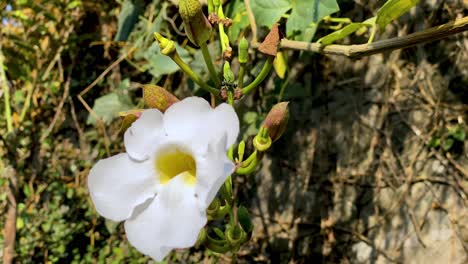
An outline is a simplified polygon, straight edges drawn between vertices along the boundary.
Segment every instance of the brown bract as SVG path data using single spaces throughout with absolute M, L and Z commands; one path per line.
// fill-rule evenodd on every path
M 155 108 L 161 111 L 161 112 L 165 112 L 171 105 L 179 101 L 179 99 L 162 87 L 155 85 L 148 84 L 143 86 L 143 98 L 145 105 L 151 108 Z
M 280 41 L 280 36 L 279 27 L 277 23 L 275 23 L 272 27 L 271 31 L 269 33 L 266 37 L 264 41 L 261 43 L 258 49 L 261 52 L 267 55 L 273 56 L 277 56 L 276 55 Z

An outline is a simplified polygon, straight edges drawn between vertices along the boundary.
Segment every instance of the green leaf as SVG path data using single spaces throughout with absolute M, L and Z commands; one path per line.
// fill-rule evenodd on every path
M 320 43 L 324 45 L 328 45 L 336 41 L 344 38 L 360 29 L 364 24 L 360 23 L 353 23 L 349 24 L 343 28 L 325 36 L 316 41 Z
M 140 0 L 125 0 L 122 5 L 121 11 L 118 18 L 118 30 L 115 36 L 114 41 L 125 41 L 127 40 L 135 25 L 138 21 L 138 18 L 143 9 L 143 2 Z
M 240 32 L 249 26 L 249 21 L 247 11 L 244 3 L 240 0 L 230 1 L 227 8 L 226 12 L 226 16 L 232 19 L 232 25 L 228 29 L 227 33 L 232 44 L 236 44 L 239 37 Z
M 114 92 L 103 96 L 96 99 L 94 103 L 93 110 L 98 117 L 102 118 L 105 123 L 110 123 L 114 117 L 117 117 L 118 112 L 129 110 L 134 108 L 128 95 L 124 94 L 118 94 Z M 96 120 L 92 114 L 89 114 L 87 121 L 87 124 L 95 124 Z
M 281 51 L 279 52 L 278 52 L 276 57 L 273 63 L 274 68 L 277 75 L 282 79 L 284 79 L 288 66 L 285 53 Z
M 257 24 L 263 26 L 267 26 L 269 29 L 276 22 L 281 18 L 281 16 L 291 9 L 291 5 L 290 1 L 286 0 L 277 0 L 273 1 L 269 0 L 251 0 L 251 7 Z
M 440 146 L 441 141 L 440 137 L 436 136 L 435 136 L 433 137 L 432 137 L 428 143 L 427 142 L 428 147 L 436 148 L 436 147 Z
M 238 211 L 238 220 L 245 232 L 250 233 L 253 229 L 253 225 L 249 214 L 247 209 L 243 206 L 239 206 Z
M 179 69 L 178 65 L 169 57 L 160 53 L 160 49 L 158 43 L 154 42 L 147 50 L 143 55 L 143 56 L 149 63 L 144 66 L 144 70 L 149 70 L 150 73 L 157 78 L 161 77 L 163 75 L 171 74 L 177 72 Z M 183 61 L 187 63 L 191 62 L 191 58 L 187 50 L 183 49 L 183 48 L 176 44 L 176 49 Z
M 292 11 L 288 19 L 286 24 L 286 28 L 287 36 L 289 37 L 294 35 L 294 33 L 298 31 L 303 33 L 299 35 L 294 39 L 305 41 L 309 41 L 313 38 L 313 33 L 311 37 L 310 31 L 307 37 L 311 39 L 305 39 L 304 33 L 305 29 L 309 27 L 313 23 L 312 28 L 316 26 L 324 17 L 336 12 L 340 10 L 336 0 L 296 0 L 292 2 Z
M 258 117 L 258 113 L 256 112 L 248 112 L 246 113 L 245 113 L 243 117 L 243 121 L 247 123 L 247 124 L 251 124 L 257 121 Z
M 382 29 L 388 24 L 392 21 L 396 19 L 408 11 L 417 4 L 421 0 L 389 0 L 377 11 L 377 17 L 376 22 L 380 27 Z
M 453 128 L 449 129 L 448 134 L 450 136 L 454 139 L 458 141 L 463 142 L 464 141 L 466 137 L 466 133 L 463 126 L 459 125 Z
M 447 151 L 451 149 L 454 143 L 455 142 L 453 138 L 445 138 L 447 139 L 443 140 L 441 146 L 443 150 Z

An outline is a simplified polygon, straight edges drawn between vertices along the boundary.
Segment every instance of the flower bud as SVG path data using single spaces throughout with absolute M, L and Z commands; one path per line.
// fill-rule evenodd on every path
M 201 3 L 197 0 L 181 0 L 179 3 L 179 12 L 183 20 L 185 29 L 187 36 L 192 43 L 198 46 L 204 43 L 210 38 L 211 34 L 212 27 L 209 21 L 203 13 Z
M 247 40 L 246 40 L 244 36 L 240 41 L 238 48 L 238 57 L 239 63 L 247 63 L 248 59 L 248 51 L 249 45 Z
M 289 116 L 289 110 L 288 106 L 289 102 L 282 102 L 273 106 L 263 123 L 262 128 L 265 128 L 267 130 L 268 134 L 273 142 L 279 139 L 284 132 L 286 128 L 288 122 Z
M 169 56 L 173 55 L 176 51 L 175 42 L 164 37 L 160 34 L 157 32 L 155 32 L 154 35 L 155 38 L 158 42 L 160 47 L 161 53 L 162 54 L 168 56 Z
M 223 77 L 226 82 L 231 83 L 235 81 L 234 73 L 232 71 L 230 65 L 228 61 L 226 61 L 223 66 Z

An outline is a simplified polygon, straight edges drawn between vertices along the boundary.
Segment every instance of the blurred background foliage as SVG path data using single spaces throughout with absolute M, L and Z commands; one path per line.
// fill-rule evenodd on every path
M 5 116 L 0 116 L 0 171 L 12 165 L 18 179 L 15 261 L 20 263 L 147 263 L 149 259 L 141 255 L 126 242 L 122 226 L 103 220 L 94 210 L 87 191 L 86 178 L 90 168 L 95 161 L 124 150 L 117 112 L 142 106 L 140 84 L 152 83 L 161 85 L 181 98 L 194 94 L 206 97 L 187 76 L 178 71 L 178 67 L 167 57 L 161 54 L 153 36 L 155 30 L 178 42 L 178 52 L 194 71 L 207 79 L 209 75 L 205 67 L 201 52 L 188 42 L 174 1 L 151 0 L 126 0 L 104 1 L 78 0 L 2 0 L 0 4 L 1 31 L 0 36 L 0 50 L 4 57 L 4 67 L 11 97 L 12 121 L 15 133 L 7 133 Z M 276 149 L 281 167 L 288 168 L 286 152 L 281 149 L 297 142 L 286 142 L 292 139 L 308 117 L 307 106 L 327 104 L 330 98 L 326 83 L 356 82 L 346 63 L 339 65 L 339 60 L 325 59 L 318 55 L 295 51 L 283 54 L 283 64 L 274 66 L 276 71 L 253 96 L 240 103 L 239 111 L 244 139 L 256 134 L 265 114 L 278 99 L 289 100 L 301 106 L 293 109 L 294 118 L 287 138 Z M 313 11 L 316 16 L 312 17 L 301 11 L 314 1 L 275 1 L 276 5 L 266 9 L 271 1 L 250 1 L 258 23 L 260 40 L 264 37 L 273 22 L 282 19 L 287 37 L 299 40 L 316 40 L 333 31 L 328 26 L 320 27 L 318 23 L 332 13 L 358 21 L 363 21 L 374 16 L 382 1 L 337 1 L 318 1 L 326 6 Z M 466 157 L 466 125 L 453 114 L 449 119 L 444 119 L 428 129 L 427 148 L 443 154 L 449 152 L 458 157 Z M 234 0 L 225 4 L 226 16 L 234 20 L 227 32 L 232 46 L 236 47 L 241 36 L 248 36 L 251 30 L 244 1 Z M 466 113 L 466 67 L 448 78 L 458 80 L 451 87 L 459 113 Z M 239 261 L 265 261 L 275 254 L 276 248 L 264 240 L 254 238 L 251 257 L 246 252 Z M 432 8 L 430 25 L 435 25 L 453 20 L 457 13 L 446 10 L 466 10 L 460 1 Z M 226 260 L 223 256 L 215 256 L 210 252 L 195 248 L 174 253 L 167 259 L 174 261 Z M 7 200 L 8 178 L 1 176 L 0 182 L 0 229 L 4 229 Z M 251 79 L 258 74 L 264 58 L 253 52 L 250 59 L 247 79 Z M 419 16 L 406 16 L 392 27 L 396 30 L 420 27 L 411 19 Z M 305 262 L 312 254 L 300 255 L 298 248 L 280 260 Z M 222 61 L 218 42 L 214 41 L 209 46 L 217 66 L 221 67 Z M 77 99 L 77 95 L 88 87 L 92 88 L 82 97 L 89 104 L 88 108 Z M 365 42 L 369 36 L 366 31 L 352 40 Z M 241 190 L 241 197 L 250 206 L 248 190 Z M 240 183 L 253 188 L 255 184 L 239 179 Z M 402 57 L 422 56 L 420 50 L 414 54 L 406 54 Z M 444 55 L 427 53 L 438 61 Z M 356 63 L 362 71 L 369 69 Z M 0 235 L 0 249 L 4 238 Z M 349 38 L 342 41 L 349 43 Z

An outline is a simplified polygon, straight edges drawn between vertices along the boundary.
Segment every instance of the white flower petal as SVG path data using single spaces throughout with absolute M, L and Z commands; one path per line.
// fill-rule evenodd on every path
M 157 261 L 161 261 L 171 249 L 178 248 L 185 248 L 193 246 L 196 242 L 200 231 L 207 222 L 205 211 L 200 211 L 193 187 L 185 184 L 182 176 L 176 176 L 164 186 L 148 207 L 139 214 L 133 216 L 125 222 L 125 228 L 128 240 L 131 244 L 141 252 L 150 256 Z
M 124 142 L 126 150 L 130 157 L 136 160 L 142 161 L 148 159 L 150 155 L 153 151 L 158 139 L 165 135 L 163 123 L 163 114 L 159 110 L 155 109 L 148 109 L 143 111 L 141 116 L 128 128 L 124 135 Z
M 213 109 L 205 99 L 197 97 L 190 97 L 172 105 L 164 114 L 164 126 L 165 130 L 170 137 L 175 137 L 181 140 L 189 140 L 193 141 L 200 146 L 207 146 L 209 142 L 215 141 L 216 142 L 225 134 L 227 133 L 226 150 L 235 142 L 239 132 L 239 121 L 237 115 L 234 110 L 230 105 L 224 103 Z
M 195 188 L 195 192 L 198 196 L 200 200 L 200 207 L 204 210 L 208 207 L 227 178 L 234 170 L 234 163 L 228 159 L 225 148 L 226 136 L 225 136 L 215 144 L 210 144 L 206 154 L 197 159 L 197 179 Z
M 99 161 L 94 165 L 89 174 L 88 179 L 88 187 L 93 202 L 98 213 L 106 218 L 116 221 L 121 221 L 129 218 L 136 207 L 155 195 L 155 192 L 158 185 L 151 162 L 134 162 L 125 152 Z

